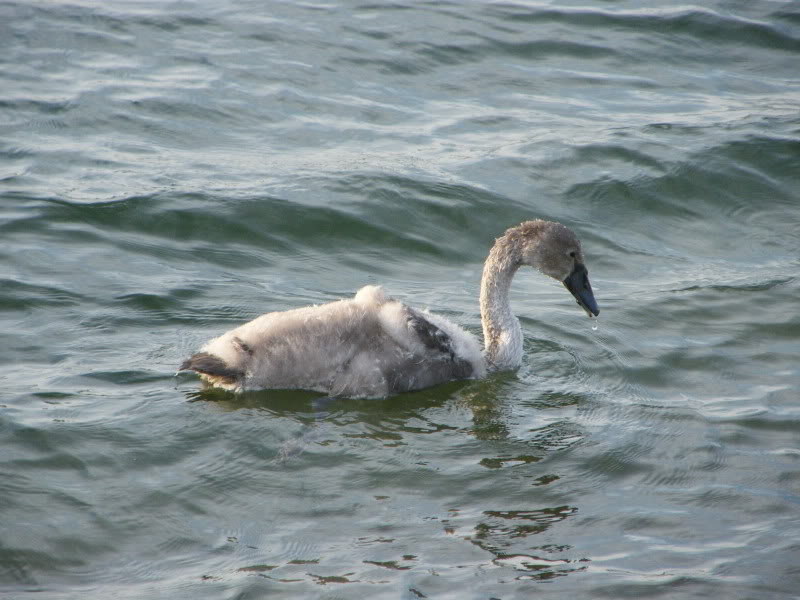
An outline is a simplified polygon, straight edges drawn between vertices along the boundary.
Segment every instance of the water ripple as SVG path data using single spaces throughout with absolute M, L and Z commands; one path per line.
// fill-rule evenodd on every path
M 798 16 L 782 3 L 648 7 L 588 1 L 577 7 L 523 3 L 195 3 L 191 6 L 20 2 L 0 4 L 0 130 L 1 308 L 6 365 L 2 372 L 2 576 L 6 596 L 38 591 L 54 598 L 283 596 L 416 597 L 528 597 L 549 588 L 559 597 L 669 596 L 786 597 L 796 594 L 797 519 L 798 256 Z M 260 313 L 339 299 L 368 283 L 385 283 L 393 296 L 446 315 L 480 335 L 478 288 L 485 252 L 507 226 L 535 217 L 562 221 L 580 234 L 602 316 L 588 322 L 559 283 L 520 270 L 511 298 L 526 337 L 522 369 L 375 402 L 339 399 L 321 416 L 311 393 L 283 390 L 237 395 L 203 388 L 192 375 L 173 376 L 177 365 L 207 339 Z M 284 446 L 299 440 L 300 450 L 278 459 Z

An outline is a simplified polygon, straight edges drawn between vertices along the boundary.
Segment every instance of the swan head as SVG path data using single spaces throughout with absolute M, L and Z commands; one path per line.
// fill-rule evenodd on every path
M 570 229 L 559 223 L 539 220 L 524 223 L 508 233 L 515 230 L 521 243 L 520 261 L 561 282 L 590 317 L 599 315 L 599 309 L 590 284 L 580 242 L 577 237 Z

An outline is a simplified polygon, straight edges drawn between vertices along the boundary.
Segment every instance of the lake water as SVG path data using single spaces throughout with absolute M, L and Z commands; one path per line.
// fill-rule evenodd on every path
M 0 594 L 4 599 L 503 598 L 800 598 L 800 9 L 796 2 L 504 2 L 52 1 L 0 2 L 0 337 Z M 320 416 L 310 392 L 268 391 L 240 395 L 205 390 L 192 374 L 174 375 L 178 364 L 206 340 L 259 314 L 347 297 L 364 284 L 383 283 L 390 295 L 443 314 L 480 334 L 477 294 L 483 258 L 504 229 L 532 217 L 561 221 L 580 235 L 601 312 L 597 330 L 559 284 L 528 270 L 517 275 L 512 301 L 527 337 L 521 370 L 381 400 L 338 399 Z

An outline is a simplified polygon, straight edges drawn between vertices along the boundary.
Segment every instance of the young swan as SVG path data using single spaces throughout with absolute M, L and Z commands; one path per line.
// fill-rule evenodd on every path
M 522 356 L 522 330 L 510 307 L 509 292 L 512 279 L 520 266 L 529 265 L 562 282 L 589 316 L 600 314 L 590 285 L 579 240 L 572 231 L 558 223 L 535 219 L 509 229 L 495 243 L 485 263 L 481 284 L 480 301 L 485 347 L 482 352 L 477 339 L 457 325 L 437 315 L 414 309 L 386 296 L 380 286 L 367 286 L 358 291 L 354 298 L 281 312 L 267 313 L 208 342 L 199 352 L 183 362 L 179 370 L 194 370 L 212 385 L 235 391 L 269 388 L 305 389 L 352 397 L 385 397 L 391 394 L 423 388 L 451 380 L 484 377 L 489 371 L 514 369 L 520 365 Z

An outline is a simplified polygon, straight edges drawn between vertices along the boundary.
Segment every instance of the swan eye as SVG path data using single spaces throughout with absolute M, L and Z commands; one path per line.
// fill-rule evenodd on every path
M 575 251 L 571 251 L 570 250 L 569 255 L 571 258 L 575 258 L 576 257 L 576 253 Z

